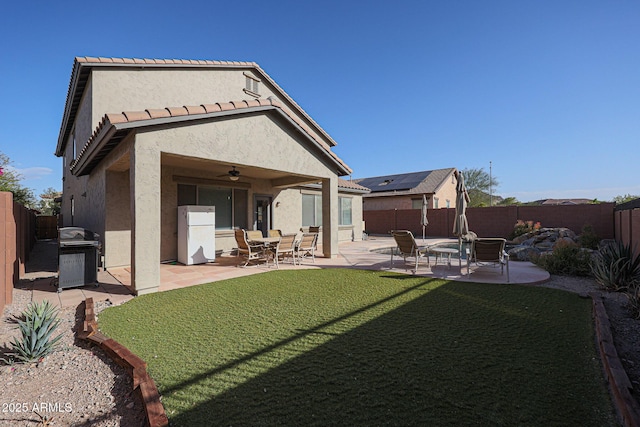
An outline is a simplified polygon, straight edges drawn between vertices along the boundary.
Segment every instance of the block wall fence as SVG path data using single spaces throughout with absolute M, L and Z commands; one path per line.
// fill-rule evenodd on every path
M 0 311 L 4 309 L 5 305 L 11 304 L 14 283 L 25 275 L 25 265 L 35 241 L 35 225 L 36 217 L 35 212 L 13 201 L 13 195 L 9 192 L 0 192 Z
M 546 206 L 502 206 L 475 208 L 468 208 L 466 212 L 470 230 L 474 232 L 481 237 L 500 237 L 507 238 L 518 220 L 540 222 L 542 227 L 567 227 L 579 235 L 586 224 L 592 226 L 595 232 L 600 238 L 611 239 L 615 238 L 614 225 L 614 202 L 597 204 Z M 391 230 L 404 229 L 410 230 L 417 236 L 422 236 L 422 228 L 420 224 L 421 209 L 410 209 L 406 210 L 384 210 L 364 211 L 365 230 L 370 234 L 388 235 Z M 454 237 L 452 231 L 455 215 L 455 208 L 429 209 L 427 216 L 429 223 L 426 228 L 426 237 Z

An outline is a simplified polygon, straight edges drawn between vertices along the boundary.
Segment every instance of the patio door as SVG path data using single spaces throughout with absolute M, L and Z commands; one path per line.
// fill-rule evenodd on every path
M 272 220 L 271 216 L 272 212 L 271 208 L 272 202 L 272 196 L 266 196 L 256 195 L 254 198 L 254 230 L 261 230 L 264 236 L 267 236 L 268 230 L 272 228 Z

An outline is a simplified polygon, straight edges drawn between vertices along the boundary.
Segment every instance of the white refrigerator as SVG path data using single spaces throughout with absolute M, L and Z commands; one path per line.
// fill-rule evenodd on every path
M 215 261 L 215 206 L 178 206 L 178 262 L 187 265 L 200 264 Z

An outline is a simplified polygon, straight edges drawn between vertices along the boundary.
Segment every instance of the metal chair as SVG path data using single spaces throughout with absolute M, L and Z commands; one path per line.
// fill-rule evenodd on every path
M 393 267 L 393 262 L 394 252 L 403 257 L 405 264 L 405 270 L 406 268 L 406 260 L 411 257 L 415 258 L 415 267 L 412 271 L 413 275 L 417 272 L 420 259 L 426 258 L 428 267 L 430 267 L 430 265 L 427 248 L 422 248 L 418 246 L 412 233 L 407 230 L 399 230 L 390 232 L 393 236 L 397 246 L 398 247 L 391 251 L 391 267 Z
M 487 264 L 500 265 L 501 269 L 501 274 L 504 275 L 504 268 L 506 265 L 507 277 L 507 284 L 510 280 L 509 273 L 509 254 L 505 251 L 506 239 L 500 238 L 477 238 L 472 241 L 471 247 L 467 254 L 467 274 L 470 279 L 470 268 L 472 262 L 479 266 L 485 265 Z
M 301 239 L 298 243 L 296 247 L 296 255 L 298 259 L 299 264 L 301 264 L 303 258 L 311 257 L 313 263 L 315 263 L 315 251 L 318 234 L 316 233 L 303 233 Z
M 265 255 L 264 246 L 263 244 L 256 244 L 250 243 L 250 241 L 247 237 L 247 232 L 243 229 L 236 229 L 234 233 L 236 242 L 238 247 L 237 250 L 237 256 L 243 256 L 245 259 L 245 263 L 241 267 L 246 267 L 249 263 L 253 262 L 257 263 L 266 259 Z
M 279 258 L 282 257 L 283 263 L 287 257 L 291 257 L 293 265 L 296 265 L 296 234 L 294 233 L 292 234 L 287 234 L 283 235 L 277 243 L 270 248 L 270 250 L 272 253 L 276 267 L 279 268 Z

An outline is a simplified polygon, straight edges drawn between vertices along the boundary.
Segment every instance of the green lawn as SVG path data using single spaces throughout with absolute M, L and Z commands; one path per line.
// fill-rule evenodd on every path
M 598 426 L 617 425 L 595 348 L 590 301 L 566 292 L 536 287 L 449 282 L 386 272 L 326 269 L 322 270 L 277 271 L 135 298 L 126 304 L 103 311 L 98 318 L 101 330 L 146 360 L 159 389 L 172 426 L 247 425 L 361 425 L 529 425 Z

